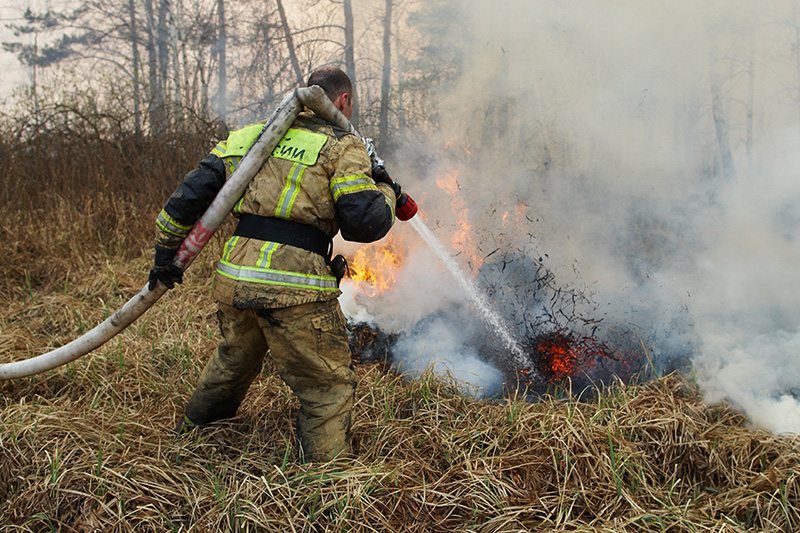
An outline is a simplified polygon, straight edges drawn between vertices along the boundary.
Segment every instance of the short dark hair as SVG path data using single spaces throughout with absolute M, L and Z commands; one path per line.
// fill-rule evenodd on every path
M 335 67 L 329 66 L 325 66 L 314 71 L 308 78 L 307 85 L 309 87 L 316 85 L 320 86 L 325 92 L 331 101 L 335 101 L 340 95 L 346 92 L 352 94 L 352 82 L 345 72 Z

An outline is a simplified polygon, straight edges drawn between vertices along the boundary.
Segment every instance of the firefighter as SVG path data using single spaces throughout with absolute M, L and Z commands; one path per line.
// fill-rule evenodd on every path
M 345 319 L 338 302 L 338 282 L 343 274 L 331 260 L 332 238 L 340 231 L 345 240 L 370 243 L 385 236 L 394 223 L 399 188 L 384 172 L 372 177 L 372 165 L 362 140 L 329 124 L 305 108 L 256 175 L 231 213 L 239 220 L 233 235 L 225 244 L 215 273 L 213 297 L 218 301 L 218 318 L 224 338 L 206 365 L 176 429 L 178 433 L 234 415 L 269 351 L 278 373 L 300 401 L 296 427 L 301 461 L 326 461 L 351 454 L 350 431 L 355 385 Z M 150 274 L 151 289 L 158 279 L 170 288 L 181 281 L 181 271 L 172 265 L 173 255 L 258 135 L 262 123 L 235 130 L 190 172 L 164 206 L 157 220 L 154 266 Z M 311 74 L 307 86 L 318 85 L 348 120 L 352 114 L 353 85 L 345 73 L 335 67 L 322 67 Z

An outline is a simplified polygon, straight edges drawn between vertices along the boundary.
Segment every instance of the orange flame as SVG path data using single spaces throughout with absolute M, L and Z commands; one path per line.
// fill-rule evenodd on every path
M 370 296 L 374 296 L 385 291 L 395 283 L 402 261 L 395 249 L 394 242 L 390 239 L 381 246 L 372 245 L 362 246 L 354 255 L 353 259 L 349 263 L 349 277 L 354 282 L 360 293 Z
M 466 198 L 460 194 L 461 188 L 458 179 L 460 171 L 452 168 L 449 172 L 436 178 L 437 186 L 450 197 L 450 204 L 456 216 L 456 223 L 457 229 L 451 237 L 451 243 L 456 252 L 464 253 L 471 267 L 476 270 L 482 265 L 483 261 L 478 248 L 473 239 L 474 231 L 469 222 L 469 215 Z
M 437 176 L 436 179 L 436 184 L 447 194 L 454 197 L 460 188 L 458 181 L 459 169 L 452 169 L 449 174 Z

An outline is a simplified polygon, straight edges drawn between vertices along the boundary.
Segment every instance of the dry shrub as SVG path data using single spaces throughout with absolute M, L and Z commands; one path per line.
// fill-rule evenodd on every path
M 111 256 L 131 260 L 151 250 L 155 228 L 154 221 L 163 204 L 182 178 L 212 147 L 216 135 L 225 133 L 209 129 L 179 132 L 158 138 L 140 138 L 130 135 L 111 140 L 62 132 L 47 132 L 27 140 L 0 139 L 0 153 L 9 155 L 8 163 L 1 168 L 2 182 L 0 189 L 0 231 L 4 244 L 0 265 L 4 274 L 0 284 L 0 296 L 41 287 L 52 293 L 79 277 L 94 277 Z

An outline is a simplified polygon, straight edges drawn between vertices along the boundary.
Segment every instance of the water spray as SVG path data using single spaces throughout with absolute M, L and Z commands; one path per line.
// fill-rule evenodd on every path
M 512 335 L 510 329 L 504 320 L 490 304 L 477 286 L 462 270 L 431 231 L 419 217 L 413 217 L 410 222 L 412 226 L 434 252 L 450 272 L 477 310 L 486 323 L 493 327 L 495 331 L 512 355 L 518 368 L 526 370 L 533 376 L 539 375 L 531 366 L 521 347 Z

